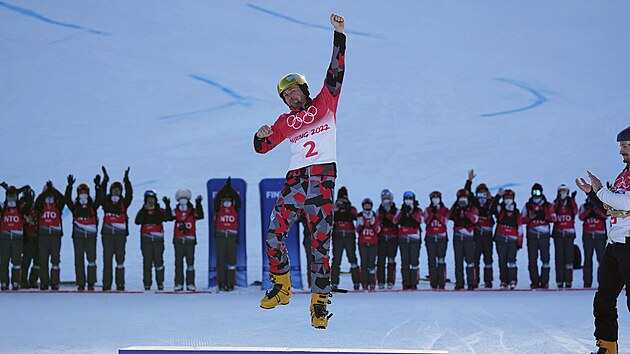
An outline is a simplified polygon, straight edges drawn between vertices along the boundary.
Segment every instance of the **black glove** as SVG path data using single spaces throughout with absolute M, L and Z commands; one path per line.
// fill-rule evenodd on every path
M 203 199 L 204 198 L 200 195 L 198 195 L 195 200 L 195 201 L 197 205 L 201 204 L 201 203 Z
M 179 227 L 178 227 L 181 232 L 185 235 L 187 235 L 189 233 L 189 229 L 186 227 L 185 222 L 184 224 L 183 222 L 179 224 Z
M 571 198 L 574 199 L 575 199 L 577 192 L 578 191 L 573 191 L 571 195 Z
M 165 196 L 166 197 L 162 197 L 164 198 L 162 199 L 166 206 L 169 207 L 170 207 L 170 200 L 169 198 Z
M 51 194 L 52 194 L 54 188 L 52 180 L 51 182 L 49 179 L 46 183 L 47 192 Z
M 104 165 L 103 167 L 102 165 L 103 179 L 109 181 L 109 176 Z
M 0 186 L 4 188 L 5 190 L 9 188 L 9 186 L 6 182 L 2 181 L 4 182 L 0 183 Z
M 101 182 L 101 176 L 98 174 L 97 174 L 94 179 L 95 187 L 100 186 Z
M 411 207 L 406 204 L 403 204 L 402 208 L 401 206 L 401 211 L 403 214 L 408 216 L 412 210 Z
M 72 186 L 76 181 L 76 180 L 72 174 L 71 174 L 67 177 L 68 185 Z
M 130 167 L 128 167 L 125 172 L 124 175 L 123 181 L 125 182 L 129 182 L 129 177 Z

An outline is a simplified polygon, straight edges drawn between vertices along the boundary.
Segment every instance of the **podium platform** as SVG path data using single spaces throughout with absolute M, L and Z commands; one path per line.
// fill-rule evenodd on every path
M 358 349 L 336 348 L 302 348 L 280 347 L 200 347 L 190 346 L 186 347 L 170 346 L 135 346 L 127 348 L 120 349 L 118 354 L 188 354 L 192 353 L 197 354 L 203 353 L 216 354 L 246 354 L 269 353 L 311 354 L 447 354 L 448 352 L 444 350 L 417 350 L 395 349 Z

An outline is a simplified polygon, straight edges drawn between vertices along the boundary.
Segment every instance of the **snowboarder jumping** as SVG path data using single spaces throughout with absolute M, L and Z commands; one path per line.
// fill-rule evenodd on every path
M 256 133 L 253 140 L 255 152 L 265 154 L 287 139 L 291 142 L 291 158 L 285 184 L 275 205 L 266 240 L 267 255 L 269 259 L 270 278 L 274 285 L 272 289 L 266 293 L 260 303 L 261 308 L 271 309 L 280 304 L 285 305 L 289 303 L 292 294 L 291 289 L 289 257 L 285 244 L 287 232 L 303 210 L 306 215 L 312 240 L 311 250 L 314 256 L 313 261 L 310 266 L 312 298 L 310 308 L 312 327 L 326 329 L 330 315 L 327 309 L 331 289 L 329 257 L 330 239 L 333 227 L 333 199 L 336 175 L 336 111 L 344 74 L 346 39 L 344 32 L 344 17 L 332 13 L 329 20 L 334 28 L 334 42 L 332 60 L 328 68 L 323 88 L 315 98 L 310 98 L 309 87 L 303 75 L 293 73 L 282 77 L 277 87 L 280 96 L 291 111 L 281 115 L 271 127 L 264 125 Z

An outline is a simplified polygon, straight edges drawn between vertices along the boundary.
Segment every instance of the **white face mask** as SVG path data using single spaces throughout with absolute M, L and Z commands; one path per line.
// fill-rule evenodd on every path
M 46 196 L 45 201 L 47 204 L 51 204 L 54 203 L 55 200 L 54 197 L 47 197 Z
M 511 206 L 514 202 L 514 200 L 512 199 L 505 199 L 504 201 L 506 206 Z
M 186 211 L 188 208 L 188 204 L 181 204 L 181 201 L 180 204 L 179 203 L 178 208 L 182 211 Z
M 479 204 L 483 205 L 486 204 L 487 200 L 487 198 L 483 197 L 482 197 L 478 198 L 478 200 Z
M 439 206 L 441 199 L 439 198 L 432 198 L 431 201 L 434 206 Z
M 228 208 L 232 206 L 232 202 L 230 201 L 224 201 L 223 204 L 224 207 Z
M 87 204 L 88 200 L 88 195 L 86 194 L 80 194 L 79 197 L 79 202 L 82 204 Z
M 120 196 L 112 195 L 111 197 L 111 201 L 115 203 L 116 203 L 120 200 Z
M 7 206 L 11 208 L 12 208 L 16 207 L 17 203 L 15 200 L 8 200 L 7 202 Z
M 404 203 L 408 206 L 413 207 L 414 205 L 414 200 L 412 199 L 407 199 L 403 201 L 405 202 Z
M 461 206 L 467 206 L 468 204 L 468 199 L 466 198 L 459 198 L 458 200 L 458 204 Z
M 560 195 L 561 199 L 566 199 L 568 196 L 568 192 L 563 192 L 565 191 L 561 192 L 560 191 Z
M 185 205 L 187 206 L 189 202 L 189 200 L 185 198 L 181 198 L 179 201 L 180 206 L 181 205 Z
M 542 199 L 541 197 L 534 197 L 533 199 L 534 203 L 538 204 L 539 203 L 543 200 Z
M 392 200 L 388 198 L 384 198 L 386 199 L 382 199 L 382 203 L 384 207 L 388 207 L 391 206 L 392 202 Z

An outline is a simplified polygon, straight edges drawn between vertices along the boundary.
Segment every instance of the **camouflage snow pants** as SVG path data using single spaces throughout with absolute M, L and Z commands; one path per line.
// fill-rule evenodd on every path
M 287 174 L 287 179 L 272 213 L 266 243 L 270 272 L 274 274 L 284 274 L 290 271 L 289 258 L 285 243 L 287 233 L 302 211 L 306 214 L 307 223 L 311 237 L 311 250 L 313 257 L 310 265 L 311 279 L 311 292 L 316 293 L 329 293 L 331 289 L 330 282 L 330 269 L 329 258 L 330 240 L 333 228 L 333 200 L 336 172 L 336 164 L 328 164 L 324 165 L 315 165 L 291 171 Z

